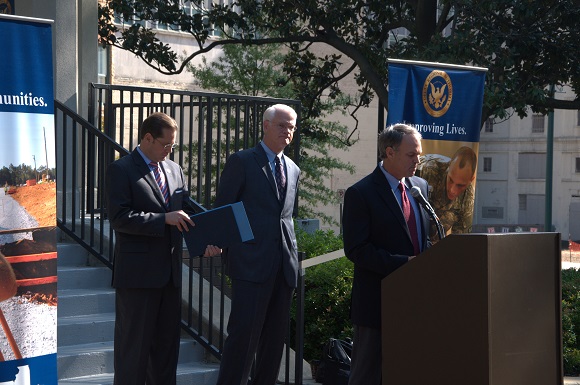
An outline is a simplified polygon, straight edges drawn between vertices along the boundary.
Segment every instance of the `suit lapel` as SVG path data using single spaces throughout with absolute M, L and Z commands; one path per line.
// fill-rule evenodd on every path
M 163 161 L 159 163 L 161 168 L 165 176 L 165 182 L 167 185 L 169 196 L 169 207 L 171 207 L 172 193 L 176 188 L 177 183 L 176 180 L 176 176 L 173 172 L 172 168 L 170 167 L 168 162 Z M 164 203 L 164 200 L 160 189 L 157 190 L 160 192 L 159 199 L 160 197 Z
M 292 166 L 293 162 L 290 158 L 283 154 L 284 161 L 285 165 L 286 177 L 287 184 L 286 189 L 286 195 L 284 201 L 284 205 L 288 204 L 294 205 L 294 202 L 288 202 L 288 195 L 289 197 L 288 191 L 294 191 L 297 189 L 298 173 L 297 167 Z
M 269 183 L 273 193 L 278 200 L 278 194 L 276 185 L 273 173 L 270 166 L 266 153 L 261 144 L 258 144 L 254 149 L 254 155 L 259 167 L 262 171 L 264 175 L 267 179 Z
M 388 207 L 393 213 L 401 226 L 405 231 L 410 242 L 412 242 L 411 235 L 407 224 L 404 218 L 402 210 L 396 197 L 394 192 L 388 182 L 386 178 L 378 166 L 373 174 L 373 178 L 376 184 L 379 195 Z
M 426 214 L 417 200 L 415 198 L 415 201 L 417 204 L 419 214 L 421 219 L 420 221 L 421 225 L 421 229 L 423 236 L 422 238 L 425 240 L 429 237 L 428 236 L 430 229 L 430 219 Z M 418 184 L 414 183 L 413 178 L 407 178 L 409 186 L 412 187 L 416 186 L 421 189 L 422 188 Z M 426 194 L 422 195 L 426 196 Z
M 160 189 L 149 167 L 145 162 L 142 156 L 135 149 L 131 154 L 139 170 L 142 174 L 145 181 L 149 184 L 154 195 L 162 207 L 165 207 L 164 203 L 164 199 Z
M 406 229 L 409 234 L 407 227 L 401 208 L 394 193 L 385 176 L 380 169 L 378 165 L 373 174 L 373 180 L 377 187 L 378 194 L 390 211 L 392 211 L 402 227 Z

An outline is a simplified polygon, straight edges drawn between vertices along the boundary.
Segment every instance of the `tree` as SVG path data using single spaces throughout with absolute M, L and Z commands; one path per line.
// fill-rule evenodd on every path
M 283 1 L 237 0 L 230 4 L 205 6 L 208 1 L 189 1 L 200 10 L 190 16 L 182 11 L 178 0 L 110 0 L 105 6 L 99 7 L 99 34 L 103 43 L 131 51 L 162 73 L 171 74 L 180 73 L 192 59 L 215 48 L 233 44 L 252 45 L 284 43 L 289 49 L 285 59 L 284 71 L 290 79 L 301 86 L 299 98 L 315 115 L 318 101 L 324 91 L 330 99 L 340 96 L 339 81 L 347 76 L 355 76 L 361 96 L 353 101 L 355 109 L 368 105 L 375 94 L 384 106 L 388 105 L 388 80 L 387 59 L 391 58 L 465 64 L 488 68 L 482 117 L 483 122 L 489 117 L 506 118 L 512 109 L 521 117 L 527 114 L 530 106 L 534 112 L 544 113 L 552 109 L 580 109 L 580 99 L 560 100 L 553 97 L 549 86 L 569 85 L 578 96 L 580 85 L 580 0 L 484 0 L 403 0 L 367 1 L 346 0 L 322 1 L 305 0 Z M 199 45 L 199 50 L 180 60 L 170 46 L 157 39 L 153 30 L 142 27 L 141 20 L 158 21 L 190 33 Z M 320 54 L 314 48 L 318 43 L 332 48 L 336 53 Z M 222 29 L 222 39 L 208 40 L 211 28 Z M 120 30 L 113 22 L 114 13 L 124 23 Z
M 295 97 L 296 92 L 292 84 L 280 69 L 283 64 L 284 56 L 279 45 L 253 46 L 228 45 L 223 48 L 223 55 L 209 64 L 206 59 L 202 57 L 202 64 L 197 66 L 188 63 L 187 69 L 203 89 L 225 93 L 291 99 Z M 336 194 L 324 184 L 324 179 L 330 177 L 334 170 L 344 170 L 354 173 L 354 167 L 329 154 L 332 149 L 346 149 L 348 128 L 335 123 L 320 119 L 340 107 L 341 98 L 333 101 L 327 100 L 320 104 L 321 109 L 320 118 L 302 118 L 300 124 L 302 128 L 310 127 L 310 135 L 301 136 L 300 166 L 302 170 L 299 197 L 301 201 L 298 215 L 302 218 L 318 217 L 329 223 L 336 222 L 329 216 L 316 210 L 318 204 L 336 203 L 337 199 Z M 318 139 L 314 132 L 323 133 L 324 140 Z M 305 116 L 314 116 L 310 112 Z

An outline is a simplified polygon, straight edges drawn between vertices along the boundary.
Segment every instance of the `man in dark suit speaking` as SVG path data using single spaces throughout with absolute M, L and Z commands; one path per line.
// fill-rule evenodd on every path
M 183 239 L 181 231 L 189 231 L 194 224 L 185 210 L 194 212 L 189 203 L 189 195 L 182 170 L 179 165 L 166 158 L 176 146 L 175 142 L 177 127 L 175 120 L 163 113 L 154 113 L 142 122 L 140 144 L 132 153 L 114 162 L 108 167 L 106 177 L 107 206 L 110 223 L 115 232 L 115 246 L 113 268 L 113 285 L 116 290 L 116 310 L 114 348 L 115 385 L 175 385 L 180 336 L 181 274 Z M 221 250 L 214 246 L 208 246 L 204 255 L 211 256 L 219 254 Z
M 228 323 L 228 336 L 225 342 L 217 385 L 239 385 L 247 383 L 254 357 L 256 361 L 256 368 L 251 385 L 275 385 L 278 374 L 287 327 L 292 294 L 297 283 L 298 269 L 297 245 L 292 216 L 300 171 L 296 164 L 282 152 L 292 140 L 296 126 L 297 114 L 290 106 L 278 104 L 268 108 L 263 114 L 263 139 L 256 147 L 231 154 L 225 166 L 219 184 L 215 207 L 240 201 L 244 204 L 255 240 L 224 249 L 226 270 L 232 281 L 232 296 L 231 311 Z
M 425 180 L 414 176 L 422 150 L 421 143 L 421 135 L 412 127 L 400 124 L 385 128 L 379 135 L 378 142 L 379 155 L 382 160 L 372 173 L 347 189 L 344 199 L 343 224 L 343 231 L 345 254 L 354 264 L 354 276 L 352 289 L 351 318 L 354 325 L 354 340 L 349 385 L 381 385 L 381 283 L 382 279 L 413 258 L 429 246 L 429 217 L 409 192 L 413 186 L 419 187 L 423 195 L 427 197 L 427 184 Z

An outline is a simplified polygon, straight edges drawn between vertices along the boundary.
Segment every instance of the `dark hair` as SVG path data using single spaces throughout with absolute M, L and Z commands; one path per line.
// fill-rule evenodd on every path
M 397 150 L 403 139 L 404 135 L 415 135 L 420 141 L 422 137 L 420 133 L 413 127 L 409 125 L 403 124 L 396 124 L 385 128 L 379 133 L 378 140 L 378 147 L 379 155 L 380 159 L 386 159 L 386 148 L 391 147 L 395 150 Z
M 461 170 L 467 166 L 471 166 L 472 173 L 475 174 L 476 170 L 477 162 L 477 157 L 473 149 L 467 146 L 463 146 L 458 149 L 453 156 L 450 162 L 450 166 L 453 163 L 457 163 L 457 164 Z
M 175 132 L 177 129 L 177 124 L 175 120 L 171 117 L 164 113 L 160 112 L 155 112 L 150 115 L 142 122 L 141 129 L 141 139 L 143 139 L 146 134 L 149 133 L 151 134 L 153 138 L 158 138 L 163 136 L 163 130 L 169 129 Z

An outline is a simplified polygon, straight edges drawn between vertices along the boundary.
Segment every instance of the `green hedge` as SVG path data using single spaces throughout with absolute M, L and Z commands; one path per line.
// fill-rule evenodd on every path
M 353 263 L 345 257 L 307 268 L 305 276 L 304 331 L 304 359 L 310 361 L 320 359 L 323 345 L 329 338 L 352 338 L 352 326 L 349 315 L 350 309 L 350 294 L 353 276 Z M 299 250 L 306 253 L 306 258 L 310 258 L 328 253 L 343 248 L 342 237 L 331 230 L 325 231 L 318 230 L 312 234 L 308 234 L 297 226 L 297 239 Z M 295 305 L 293 305 L 292 312 L 291 335 L 295 336 Z
M 567 376 L 576 376 L 580 375 L 580 272 L 575 269 L 567 269 L 562 271 L 562 319 L 563 341 L 563 354 L 564 374 Z

